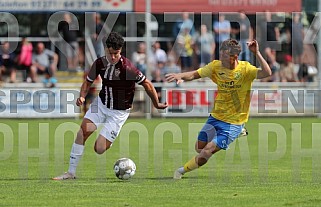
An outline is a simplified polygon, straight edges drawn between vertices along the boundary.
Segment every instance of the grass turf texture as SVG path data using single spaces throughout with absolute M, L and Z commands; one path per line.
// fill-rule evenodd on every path
M 77 173 L 78 179 L 70 181 L 53 181 L 49 179 L 67 170 L 71 146 L 81 121 L 63 119 L 59 120 L 0 120 L 0 206 L 195 206 L 311 206 L 321 206 L 320 169 L 320 143 L 320 126 L 315 127 L 313 132 L 313 125 L 319 123 L 320 119 L 310 118 L 251 118 L 247 125 L 249 136 L 240 138 L 230 146 L 230 150 L 220 152 L 210 159 L 207 165 L 184 176 L 182 180 L 176 181 L 172 180 L 173 171 L 178 167 L 183 164 L 195 154 L 193 150 L 196 136 L 206 118 L 158 119 L 147 120 L 130 118 L 126 123 L 121 133 L 110 150 L 100 157 L 93 152 L 93 145 L 97 134 L 93 134 L 87 142 L 84 155 L 80 163 Z M 114 176 L 113 167 L 114 162 L 121 157 L 129 157 L 136 163 L 137 167 L 136 175 L 129 181 L 121 181 Z M 308 149 L 310 154 L 305 157 L 299 157 L 303 149 Z M 316 148 L 315 152 L 311 152 L 312 146 Z M 317 142 L 312 144 L 312 136 Z M 292 142 L 300 148 L 296 150 Z M 40 152 L 39 145 L 43 146 Z M 273 130 L 268 133 L 264 131 Z

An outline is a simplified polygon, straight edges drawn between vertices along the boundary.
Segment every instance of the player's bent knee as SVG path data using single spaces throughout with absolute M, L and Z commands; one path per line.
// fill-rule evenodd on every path
M 195 146 L 195 151 L 198 153 L 200 153 L 205 146 L 206 146 L 207 142 L 200 141 L 196 141 Z
M 94 149 L 97 154 L 102 154 L 107 150 L 110 148 L 108 147 L 109 148 L 99 147 L 95 146 Z
M 102 154 L 111 147 L 111 143 L 108 142 L 104 143 L 103 143 L 96 141 L 94 148 L 95 152 L 98 154 Z
M 203 150 L 201 149 L 195 148 L 195 150 L 198 154 L 199 153 Z

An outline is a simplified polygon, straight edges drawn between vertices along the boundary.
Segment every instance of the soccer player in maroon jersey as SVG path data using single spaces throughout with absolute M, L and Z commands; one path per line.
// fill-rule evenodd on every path
M 164 109 L 168 106 L 167 103 L 160 103 L 155 89 L 151 82 L 125 57 L 121 55 L 121 51 L 124 44 L 124 40 L 122 36 L 115 32 L 111 32 L 107 38 L 106 42 L 105 51 L 106 56 L 101 57 L 95 60 L 86 78 L 81 87 L 80 95 L 76 102 L 77 106 L 81 106 L 84 102 L 89 89 L 95 79 L 100 75 L 102 82 L 102 88 L 98 96 L 90 106 L 83 119 L 81 126 L 71 150 L 70 157 L 69 168 L 67 172 L 62 175 L 52 178 L 56 180 L 75 179 L 76 168 L 83 153 L 85 143 L 89 136 L 101 125 L 103 126 L 95 143 L 94 148 L 97 154 L 101 154 L 110 148 L 119 133 L 122 126 L 128 118 L 133 101 L 136 83 L 142 85 L 150 98 L 155 108 L 160 109 Z

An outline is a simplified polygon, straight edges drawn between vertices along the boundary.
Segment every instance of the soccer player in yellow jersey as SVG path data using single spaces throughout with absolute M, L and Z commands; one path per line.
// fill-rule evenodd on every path
M 243 130 L 245 121 L 246 123 L 249 115 L 250 97 L 252 83 L 255 78 L 260 79 L 270 76 L 272 73 L 268 64 L 259 51 L 259 47 L 257 41 L 253 40 L 247 43 L 249 50 L 254 54 L 262 69 L 257 68 L 246 61 L 239 61 L 238 56 L 241 51 L 241 46 L 235 39 L 229 39 L 221 43 L 220 49 L 219 60 L 215 60 L 205 66 L 194 71 L 179 73 L 172 73 L 165 76 L 168 82 L 176 81 L 178 83 L 206 77 L 210 78 L 213 82 L 217 84 L 218 92 L 214 102 L 214 106 L 207 121 L 200 132 L 195 147 L 196 150 L 199 154 L 194 157 L 183 166 L 176 170 L 174 174 L 174 179 L 181 179 L 182 175 L 188 172 L 205 165 L 211 156 L 222 149 L 227 149 L 229 144 L 235 140 Z

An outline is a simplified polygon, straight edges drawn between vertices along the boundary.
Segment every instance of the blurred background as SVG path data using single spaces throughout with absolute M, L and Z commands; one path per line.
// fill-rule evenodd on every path
M 6 1 L 0 0 L 0 26 L 1 56 L 0 60 L 1 112 L 0 117 L 79 117 L 88 109 L 85 107 L 79 111 L 70 106 L 90 66 L 96 58 L 104 55 L 103 47 L 104 37 L 111 31 L 117 31 L 124 36 L 126 43 L 123 54 L 133 62 L 155 85 L 161 100 L 169 102 L 169 108 L 163 113 L 152 108 L 138 85 L 132 115 L 150 118 L 152 116 L 207 116 L 215 96 L 215 85 L 207 79 L 192 83 L 185 83 L 179 86 L 165 83 L 164 75 L 171 72 L 192 71 L 218 58 L 219 43 L 228 38 L 236 38 L 242 45 L 243 51 L 238 58 L 258 66 L 254 56 L 245 48 L 245 42 L 251 39 L 258 39 L 262 53 L 268 61 L 273 71 L 273 76 L 254 83 L 254 93 L 252 99 L 251 116 L 319 116 L 321 107 L 315 100 L 319 100 L 320 79 L 319 72 L 320 65 L 319 48 L 319 2 L 312 0 L 289 0 L 267 1 L 249 0 L 237 1 L 205 0 L 178 0 L 174 2 L 161 0 L 91 0 L 87 1 L 69 0 L 24 0 Z M 262 105 L 259 99 L 260 93 L 265 90 L 270 90 L 265 95 L 272 103 Z M 14 99 L 18 105 L 17 113 L 9 110 L 12 103 L 12 92 L 22 100 Z M 94 97 L 99 89 L 100 83 L 97 79 L 91 92 Z M 295 97 L 286 103 L 281 97 Z M 46 107 L 54 109 L 48 113 L 42 113 Z M 49 103 L 43 108 L 34 104 Z M 45 90 L 39 94 L 39 88 Z M 29 113 L 32 108 L 34 113 Z

